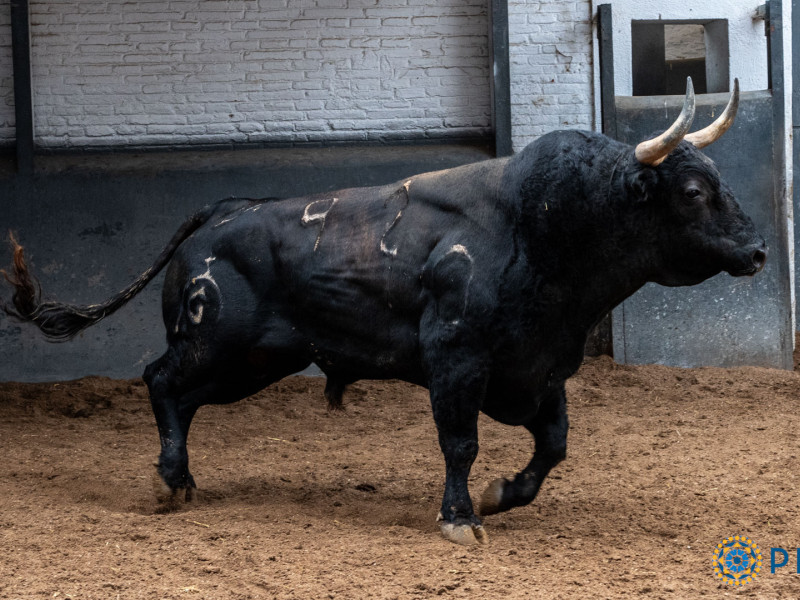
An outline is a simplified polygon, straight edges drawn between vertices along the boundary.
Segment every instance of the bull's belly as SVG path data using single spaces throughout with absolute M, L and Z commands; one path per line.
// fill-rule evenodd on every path
M 379 311 L 365 311 L 349 315 L 329 311 L 318 311 L 314 317 L 295 320 L 295 326 L 303 339 L 302 343 L 307 356 L 326 374 L 347 379 L 384 379 L 395 378 L 422 384 L 422 373 L 420 357 L 418 324 L 408 319 L 402 319 L 394 315 L 384 315 Z
M 487 394 L 482 407 L 482 411 L 491 418 L 506 425 L 524 425 L 530 423 L 535 417 L 538 412 L 546 387 L 534 380 L 518 378 L 508 378 L 499 376 L 491 378 L 487 390 Z
M 315 354 L 313 361 L 326 375 L 349 381 L 355 381 L 365 379 L 378 380 L 397 379 L 420 385 L 425 385 L 425 378 L 418 357 L 411 353 L 377 347 L 362 352 L 352 353 L 339 350 L 328 352 L 323 351 Z
M 564 340 L 558 351 L 544 352 L 534 356 L 521 352 L 521 360 L 515 365 L 508 363 L 500 366 L 489 380 L 486 397 L 482 408 L 483 412 L 495 420 L 508 425 L 528 425 L 535 419 L 542 403 L 553 397 L 564 382 L 576 372 L 582 361 L 584 343 L 580 337 L 576 337 L 571 344 Z M 543 347 L 555 348 L 556 344 L 551 343 Z

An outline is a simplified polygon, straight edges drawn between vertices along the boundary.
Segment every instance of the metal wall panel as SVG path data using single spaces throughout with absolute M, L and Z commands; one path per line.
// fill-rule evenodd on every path
M 791 316 L 790 255 L 786 233 L 786 211 L 775 175 L 773 94 L 769 91 L 742 92 L 738 117 L 733 127 L 718 141 L 703 151 L 717 163 L 723 177 L 733 189 L 744 211 L 750 215 L 769 245 L 769 257 L 765 270 L 753 278 L 735 278 L 723 273 L 697 286 L 685 288 L 669 288 L 649 283 L 613 312 L 614 357 L 622 363 L 657 363 L 686 367 L 752 365 L 792 369 L 793 334 Z M 634 144 L 669 126 L 679 113 L 683 98 L 674 96 L 636 98 L 616 97 L 617 133 L 619 139 Z M 728 98 L 728 93 L 697 96 L 697 111 L 693 129 L 703 127 L 719 114 Z

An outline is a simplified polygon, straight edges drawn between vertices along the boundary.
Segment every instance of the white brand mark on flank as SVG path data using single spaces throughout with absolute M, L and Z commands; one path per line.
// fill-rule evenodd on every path
M 338 198 L 334 197 L 335 198 L 319 200 L 309 203 L 305 208 L 301 221 L 302 225 L 307 225 L 315 223 L 321 223 L 320 229 L 314 245 L 314 252 L 318 249 L 328 213 L 332 210 L 333 206 L 338 202 Z M 322 203 L 329 203 L 327 209 L 321 212 L 311 213 L 312 207 Z

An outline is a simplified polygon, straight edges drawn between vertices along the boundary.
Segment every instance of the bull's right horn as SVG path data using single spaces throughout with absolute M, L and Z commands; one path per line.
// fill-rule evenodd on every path
M 659 165 L 682 140 L 689 130 L 693 121 L 695 110 L 695 97 L 691 78 L 687 76 L 687 85 L 686 94 L 682 110 L 678 117 L 671 127 L 656 138 L 639 143 L 635 149 L 635 156 L 640 163 L 655 166 Z
M 734 81 L 734 89 L 727 105 L 722 114 L 712 123 L 708 126 L 698 131 L 687 134 L 684 138 L 698 148 L 704 148 L 717 140 L 723 134 L 728 130 L 733 123 L 738 110 L 739 100 L 739 86 L 738 77 Z

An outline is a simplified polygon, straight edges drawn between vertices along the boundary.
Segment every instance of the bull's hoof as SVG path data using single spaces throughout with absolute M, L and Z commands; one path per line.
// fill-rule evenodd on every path
M 190 485 L 186 487 L 173 488 L 166 483 L 160 474 L 157 466 L 152 480 L 155 497 L 161 509 L 165 511 L 174 510 L 178 508 L 185 502 L 191 502 L 194 498 L 196 490 L 192 481 Z
M 461 519 L 456 522 L 440 521 L 440 530 L 445 539 L 460 545 L 465 545 L 488 544 L 488 535 L 482 525 Z
M 504 487 L 510 482 L 503 478 L 499 478 L 490 483 L 481 497 L 479 509 L 479 514 L 483 516 L 495 514 L 508 509 L 502 507 L 502 502 Z

